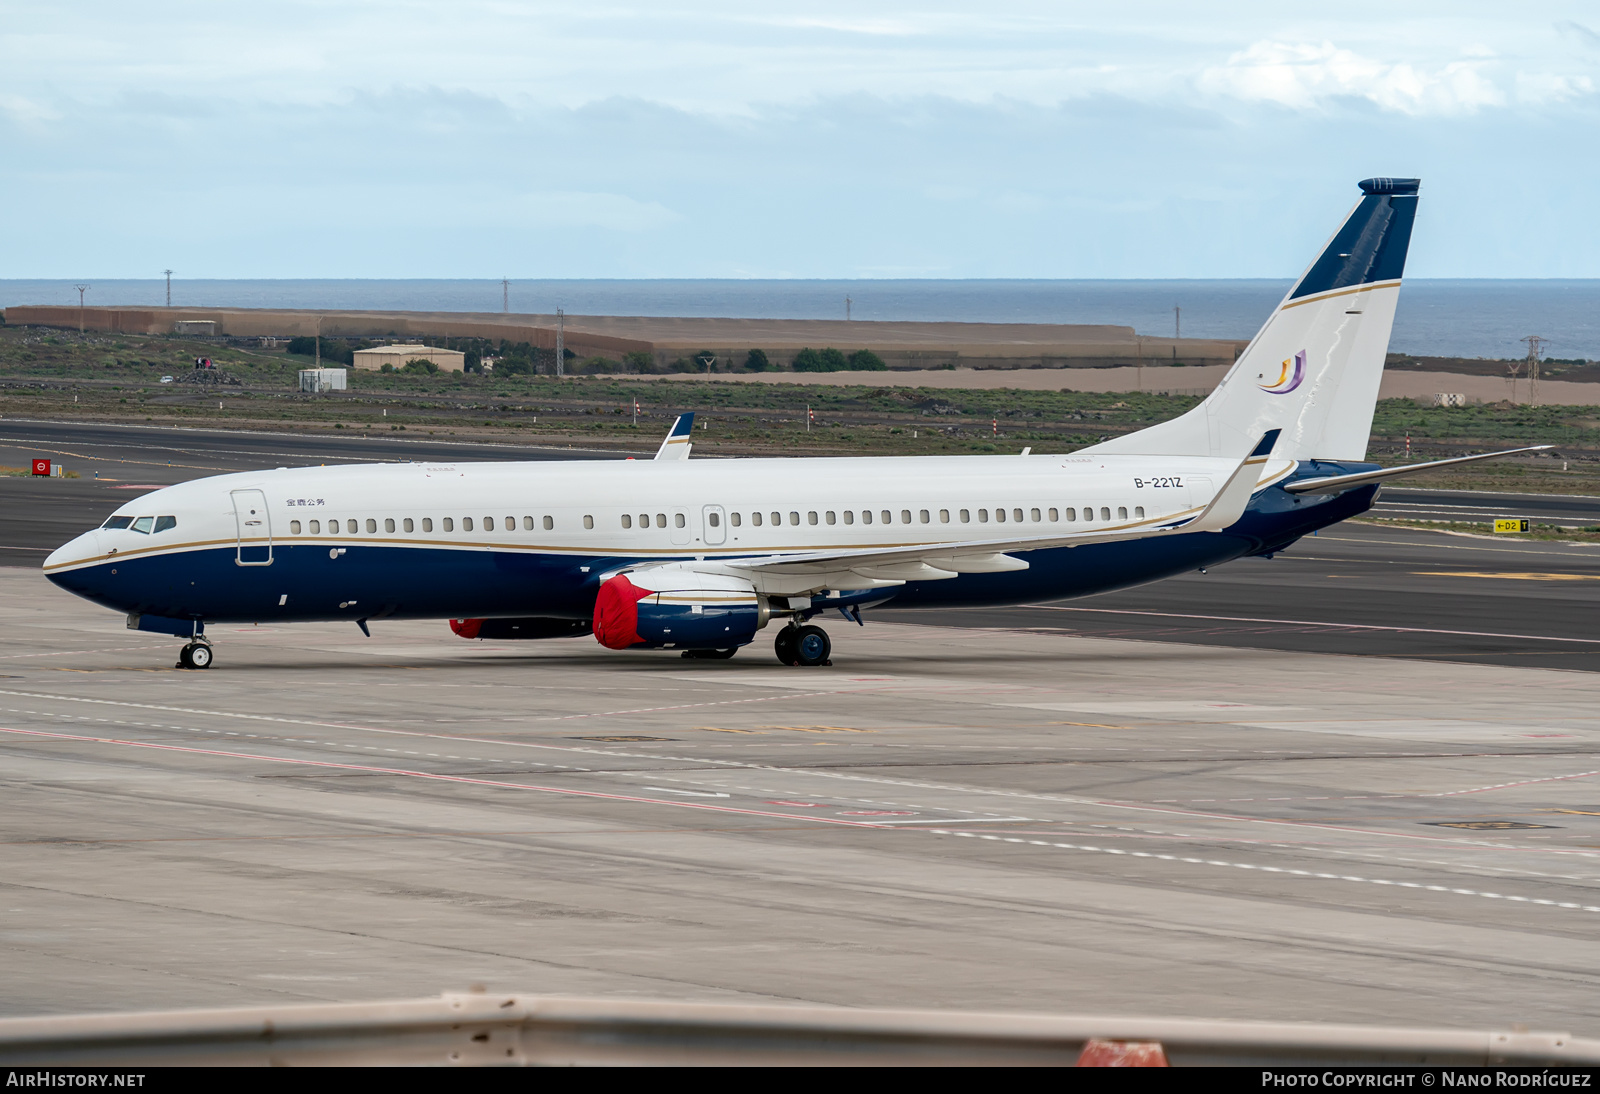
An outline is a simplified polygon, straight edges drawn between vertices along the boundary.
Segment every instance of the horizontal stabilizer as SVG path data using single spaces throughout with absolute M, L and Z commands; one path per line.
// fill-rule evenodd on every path
M 694 413 L 687 413 L 679 416 L 655 455 L 654 460 L 687 460 L 692 446 L 692 430 L 694 418 Z
M 1286 491 L 1297 494 L 1332 494 L 1387 480 L 1444 467 L 1515 454 L 1549 450 L 1553 445 L 1539 445 L 1385 469 L 1292 482 L 1283 486 Z

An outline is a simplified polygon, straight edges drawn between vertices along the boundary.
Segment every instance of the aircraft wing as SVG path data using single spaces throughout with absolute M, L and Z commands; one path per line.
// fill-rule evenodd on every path
M 691 412 L 679 416 L 661 445 L 654 459 L 659 461 L 668 460 L 688 460 L 692 444 L 692 429 L 695 415 Z
M 1284 490 L 1298 494 L 1338 493 L 1361 486 L 1448 466 L 1462 464 L 1496 457 L 1552 449 L 1554 445 L 1538 445 L 1526 447 L 1365 472 L 1296 481 L 1284 485 Z
M 1219 532 L 1240 520 L 1259 481 L 1260 472 L 1280 431 L 1274 430 L 1265 435 L 1204 508 L 1173 516 L 1136 521 L 1089 531 L 1038 536 L 1018 536 L 958 543 L 932 542 L 891 547 L 798 552 L 697 564 L 697 568 L 775 577 L 830 577 L 846 583 L 853 577 L 897 584 L 907 580 L 936 580 L 964 573 L 998 572 L 1027 569 L 1027 562 L 1009 557 L 1012 552 L 1140 539 L 1181 533 Z

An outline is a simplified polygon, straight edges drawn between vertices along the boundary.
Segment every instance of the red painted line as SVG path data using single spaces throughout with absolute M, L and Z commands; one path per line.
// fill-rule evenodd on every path
M 655 799 L 635 796 L 440 774 L 408 769 L 280 757 L 102 737 L 95 737 L 0 727 L 0 732 L 43 738 L 116 745 L 165 751 L 261 761 L 271 763 L 405 776 L 427 780 L 539 792 L 569 796 L 670 806 L 701 810 L 883 830 L 885 826 L 864 822 L 847 821 L 821 816 L 804 816 L 691 802 Z

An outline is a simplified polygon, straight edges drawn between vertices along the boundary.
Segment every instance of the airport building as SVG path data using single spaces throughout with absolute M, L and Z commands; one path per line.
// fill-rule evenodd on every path
M 442 371 L 464 371 L 465 357 L 464 352 L 416 344 L 397 344 L 354 351 L 354 368 L 379 371 L 384 365 L 390 365 L 397 369 L 402 368 L 407 362 L 418 359 L 431 361 Z

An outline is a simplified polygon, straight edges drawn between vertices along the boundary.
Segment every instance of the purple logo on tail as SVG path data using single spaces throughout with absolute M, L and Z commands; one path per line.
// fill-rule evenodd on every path
M 1273 394 L 1287 394 L 1297 389 L 1303 381 L 1306 370 L 1306 351 L 1302 350 L 1296 353 L 1293 358 L 1284 360 L 1280 375 L 1272 384 L 1257 384 L 1263 390 Z

